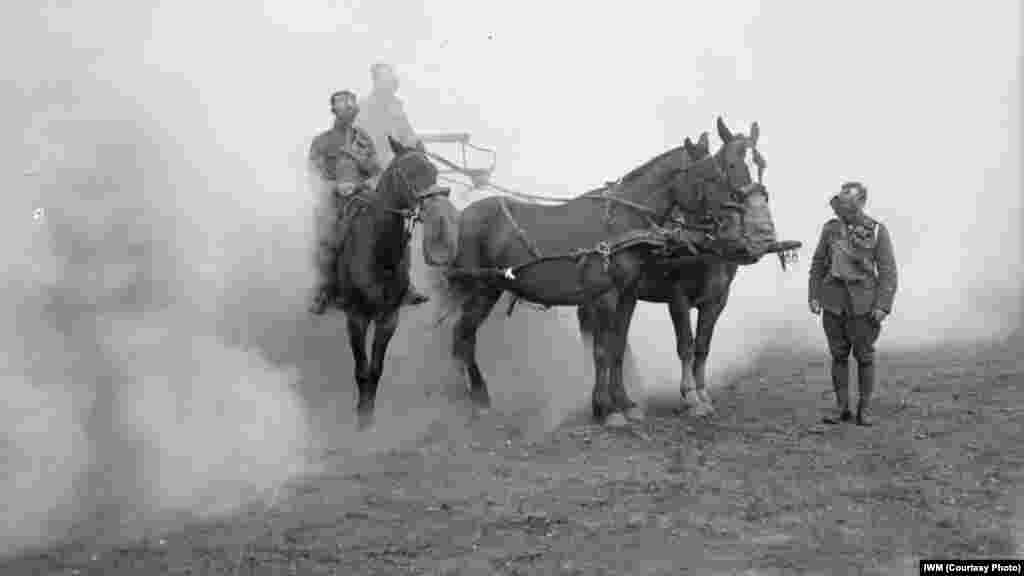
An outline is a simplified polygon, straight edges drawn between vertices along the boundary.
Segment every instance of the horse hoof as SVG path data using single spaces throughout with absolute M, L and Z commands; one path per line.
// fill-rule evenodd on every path
M 491 402 L 489 396 L 485 395 L 479 395 L 471 393 L 470 398 L 472 404 L 474 408 L 478 411 L 482 411 L 487 412 L 491 407 Z
M 695 416 L 700 417 L 706 417 L 712 415 L 714 411 L 713 407 L 707 404 L 702 403 L 695 406 L 693 410 Z
M 374 414 L 372 412 L 368 413 L 359 413 L 357 420 L 357 428 L 359 432 L 365 431 L 370 429 L 374 426 L 375 422 Z
M 628 422 L 625 416 L 620 412 L 616 412 L 611 414 L 606 418 L 605 422 L 605 426 L 612 428 L 620 428 L 628 426 Z
M 684 409 L 694 407 L 701 402 L 696 392 L 691 390 L 689 393 L 685 391 L 680 391 L 681 399 L 681 404 Z
M 697 391 L 696 395 L 699 400 L 704 403 L 710 406 L 712 402 L 710 395 L 705 388 Z
M 641 407 L 637 406 L 633 406 L 626 411 L 625 416 L 628 420 L 639 421 L 644 420 L 645 416 L 645 412 Z

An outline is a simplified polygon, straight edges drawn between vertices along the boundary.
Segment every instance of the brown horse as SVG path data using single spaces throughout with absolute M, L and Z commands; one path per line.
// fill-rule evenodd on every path
M 437 170 L 420 148 L 407 148 L 389 137 L 389 143 L 395 157 L 381 175 L 372 194 L 359 193 L 346 199 L 342 207 L 338 225 L 344 227 L 341 237 L 337 272 L 346 291 L 344 306 L 358 392 L 357 411 L 360 429 L 372 425 L 375 399 L 388 346 L 398 326 L 401 303 L 410 285 L 408 269 L 403 265 L 403 256 L 411 235 L 411 230 L 422 205 L 429 199 L 443 200 L 449 189 L 437 187 Z M 375 325 L 371 359 L 367 360 L 366 349 L 367 332 L 371 323 Z
M 716 125 L 723 144 L 714 156 L 715 161 L 725 173 L 731 186 L 744 191 L 748 197 L 761 199 L 745 215 L 745 220 L 756 236 L 759 248 L 750 259 L 733 260 L 715 257 L 714 243 L 704 243 L 700 247 L 708 251 L 693 258 L 679 258 L 675 264 L 658 267 L 639 280 L 638 296 L 641 301 L 667 304 L 675 331 L 682 374 L 680 389 L 684 404 L 692 406 L 695 414 L 701 416 L 709 414 L 714 410 L 706 388 L 706 362 L 715 325 L 727 303 L 730 289 L 740 264 L 747 265 L 757 262 L 762 255 L 772 252 L 782 253 L 799 247 L 799 242 L 777 242 L 771 216 L 768 210 L 767 195 L 761 183 L 766 164 L 756 147 L 759 134 L 759 125 L 753 122 L 749 135 L 732 133 L 719 117 Z M 577 312 L 585 348 L 592 347 L 594 328 L 593 314 L 585 307 L 580 307 Z M 707 134 L 703 133 L 697 144 L 688 144 L 687 149 L 693 159 L 705 157 L 709 152 Z M 696 340 L 691 330 L 689 311 L 692 307 L 698 310 Z M 635 365 L 634 355 L 627 342 L 625 354 L 627 364 Z M 755 183 L 750 172 L 756 169 L 758 177 Z M 627 395 L 623 389 L 617 394 Z
M 470 204 L 458 215 L 458 236 L 454 259 L 443 275 L 442 292 L 450 308 L 461 312 L 454 326 L 453 354 L 469 384 L 470 399 L 481 409 L 491 404 L 486 383 L 475 357 L 477 331 L 505 290 L 521 299 L 547 306 L 586 306 L 593 312 L 595 381 L 592 396 L 593 416 L 599 421 L 616 414 L 620 415 L 630 408 L 626 399 L 612 394 L 621 387 L 621 367 L 629 324 L 635 307 L 639 280 L 665 251 L 679 248 L 675 236 L 662 227 L 676 208 L 697 220 L 720 222 L 717 249 L 743 261 L 755 257 L 750 231 L 741 224 L 742 198 L 729 184 L 714 157 L 692 161 L 685 147 L 678 147 L 658 156 L 607 187 L 551 207 L 528 203 L 501 196 L 488 197 Z

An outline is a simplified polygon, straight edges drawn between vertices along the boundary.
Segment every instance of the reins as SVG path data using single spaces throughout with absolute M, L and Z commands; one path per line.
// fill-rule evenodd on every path
M 404 153 L 401 157 L 396 157 L 381 176 L 382 182 L 386 174 L 393 173 L 413 198 L 413 208 L 401 209 L 383 205 L 380 197 L 369 197 L 362 192 L 363 186 L 357 184 L 350 194 L 339 194 L 339 198 L 347 203 L 342 207 L 346 209 L 349 202 L 356 201 L 361 203 L 360 212 L 367 207 L 373 207 L 388 213 L 401 217 L 404 221 L 405 235 L 403 242 L 408 242 L 417 222 L 422 222 L 422 203 L 426 200 L 433 198 L 450 196 L 450 188 L 433 186 L 425 192 L 417 193 L 399 163 L 407 157 Z M 410 150 L 406 154 L 419 154 L 427 158 L 423 153 L 416 150 Z M 358 216 L 358 211 L 353 217 Z

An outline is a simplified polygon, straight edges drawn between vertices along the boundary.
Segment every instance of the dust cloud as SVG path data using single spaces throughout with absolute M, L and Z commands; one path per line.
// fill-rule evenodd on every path
M 179 33 L 170 36 L 152 25 L 150 8 L 102 2 L 87 6 L 27 8 L 5 20 L 5 59 L 15 73 L 1 99 L 12 123 L 3 133 L 4 296 L 1 305 L 5 401 L 0 408 L 2 448 L 0 556 L 70 538 L 106 541 L 143 537 L 192 519 L 230 512 L 252 502 L 269 499 L 285 482 L 310 471 L 314 435 L 306 403 L 299 393 L 300 368 L 273 357 L 257 337 L 298 306 L 311 279 L 308 260 L 310 198 L 301 184 L 301 142 L 275 132 L 263 117 L 273 97 L 263 80 L 258 101 L 246 100 L 246 81 L 214 82 L 226 61 L 198 67 L 202 46 L 183 49 Z M 216 35 L 194 26 L 191 39 L 209 48 Z M 233 113 L 218 115 L 214 107 L 229 102 Z M 100 16 L 116 10 L 112 21 Z
M 495 181 L 523 191 L 561 197 L 581 193 L 706 130 L 713 134 L 716 114 L 739 132 L 757 120 L 779 236 L 804 241 L 801 264 L 783 273 L 773 259 L 740 270 L 711 348 L 712 385 L 755 366 L 759 353 L 771 348 L 825 353 L 819 324 L 806 310 L 806 268 L 821 226 L 828 217 L 827 196 L 843 179 L 861 179 L 869 185 L 869 212 L 890 227 L 900 268 L 900 293 L 879 345 L 883 350 L 1000 337 L 1019 325 L 1021 301 L 1019 54 L 1019 5 L 857 3 L 842 7 L 764 6 L 747 1 L 660 14 L 649 5 L 591 7 L 584 27 L 573 7 L 515 5 L 479 7 L 446 2 L 402 3 L 402 18 L 386 3 L 242 4 L 97 2 L 12 8 L 3 23 L 2 60 L 12 79 L 0 93 L 14 126 L 3 132 L 4 274 L 3 325 L 5 401 L 0 409 L 5 520 L 0 527 L 0 555 L 90 532 L 134 537 L 186 518 L 227 512 L 276 492 L 287 481 L 316 471 L 323 452 L 341 458 L 401 446 L 445 424 L 458 429 L 460 414 L 443 390 L 452 385 L 449 332 L 434 327 L 435 308 L 406 311 L 392 346 L 380 393 L 376 431 L 353 434 L 351 365 L 341 318 L 307 319 L 304 310 L 311 278 L 312 198 L 304 175 L 304 155 L 312 136 L 329 125 L 327 95 L 345 86 L 366 93 L 372 61 L 392 61 L 402 77 L 401 97 L 417 130 L 464 131 L 500 152 Z M 588 405 L 590 386 L 573 310 L 519 309 L 506 318 L 504 298 L 481 331 L 479 351 L 497 411 L 514 416 L 525 431 L 547 430 Z M 631 387 L 634 397 L 675 390 L 680 374 L 666 308 L 643 304 L 630 332 L 638 363 Z M 966 42 L 950 42 L 949 29 L 985 31 Z M 413 278 L 427 291 L 430 277 L 417 256 Z M 564 51 L 569 28 L 574 50 Z

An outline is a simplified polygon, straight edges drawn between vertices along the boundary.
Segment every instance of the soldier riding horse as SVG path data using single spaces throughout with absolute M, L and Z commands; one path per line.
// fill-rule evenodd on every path
M 344 310 L 350 289 L 338 274 L 338 255 L 341 243 L 346 237 L 348 206 L 351 199 L 372 190 L 372 180 L 381 174 L 381 165 L 376 147 L 371 136 L 363 129 L 353 124 L 359 112 L 355 94 L 347 89 L 331 94 L 330 102 L 335 121 L 331 129 L 317 136 L 311 146 L 309 156 L 310 167 L 318 178 L 317 236 L 318 240 L 317 259 L 318 281 L 310 311 L 314 314 L 323 314 L 330 305 Z M 402 299 L 404 305 L 419 305 L 427 300 L 411 285 Z M 408 271 L 408 252 L 403 267 Z

